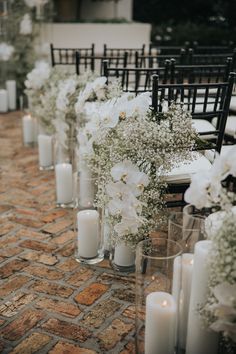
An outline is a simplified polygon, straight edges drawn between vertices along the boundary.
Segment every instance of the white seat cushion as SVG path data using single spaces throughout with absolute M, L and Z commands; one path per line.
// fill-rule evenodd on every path
M 227 155 L 230 150 L 234 146 L 236 145 L 223 145 L 221 149 L 220 155 L 223 156 Z M 205 153 L 205 155 L 210 162 L 213 162 L 215 155 L 215 151 L 213 150 L 206 150 Z
M 190 182 L 191 176 L 193 174 L 194 174 L 200 170 L 207 170 L 211 168 L 211 164 L 209 160 L 204 156 L 201 154 L 197 152 L 192 152 L 192 156 L 196 158 L 192 161 L 187 160 L 183 162 L 180 167 L 175 168 L 170 172 L 169 172 L 165 178 L 166 182 L 174 184 L 179 183 L 186 183 Z
M 236 112 L 236 96 L 232 96 L 231 99 L 230 106 L 230 110 L 234 112 Z
M 192 122 L 193 127 L 195 128 L 198 133 L 201 133 L 211 131 L 215 131 L 216 129 L 211 123 L 203 119 L 193 119 Z M 204 139 L 210 139 L 214 137 L 214 135 L 212 134 L 208 135 L 202 135 L 201 138 Z
M 236 116 L 228 116 L 226 124 L 225 131 L 226 134 L 231 136 L 236 139 Z M 212 123 L 215 127 L 216 125 L 216 118 L 213 118 Z

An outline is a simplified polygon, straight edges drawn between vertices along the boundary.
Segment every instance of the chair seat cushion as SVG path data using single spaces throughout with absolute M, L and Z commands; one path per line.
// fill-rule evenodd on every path
M 236 113 L 236 96 L 232 96 L 231 98 L 230 107 L 230 111 L 232 111 Z
M 235 138 L 236 138 L 236 116 L 235 116 L 231 115 L 233 116 L 228 116 L 226 124 L 225 131 L 226 134 L 231 136 Z M 216 125 L 216 118 L 213 118 L 212 123 L 215 127 Z
M 221 149 L 220 155 L 223 156 L 227 155 L 230 150 L 234 146 L 236 145 L 223 145 Z M 205 155 L 210 162 L 213 162 L 215 155 L 215 151 L 213 150 L 206 150 L 205 153 Z
M 197 152 L 192 152 L 192 155 L 195 159 L 192 161 L 187 160 L 182 163 L 179 167 L 172 169 L 172 171 L 168 173 L 166 177 L 165 178 L 166 182 L 173 184 L 187 183 L 190 182 L 191 176 L 193 174 L 194 174 L 200 170 L 207 170 L 211 168 L 211 164 L 209 160 L 204 156 L 201 154 Z
M 193 119 L 192 122 L 193 127 L 195 128 L 198 133 L 211 132 L 216 130 L 215 126 L 211 124 L 211 123 L 206 120 L 202 119 Z M 214 137 L 213 133 L 208 135 L 202 135 L 201 138 L 204 139 L 210 139 Z

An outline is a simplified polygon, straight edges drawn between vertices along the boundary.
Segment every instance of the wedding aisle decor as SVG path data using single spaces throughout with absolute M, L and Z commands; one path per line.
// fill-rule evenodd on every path
M 98 188 L 96 206 L 104 210 L 106 224 L 109 231 L 109 243 L 114 250 L 118 246 L 122 247 L 121 253 L 127 252 L 126 245 L 133 253 L 138 242 L 148 237 L 151 230 L 155 230 L 165 219 L 164 214 L 164 195 L 166 184 L 164 176 L 174 167 L 179 165 L 184 159 L 191 159 L 191 151 L 197 138 L 197 132 L 192 128 L 191 119 L 191 114 L 178 105 L 172 104 L 166 112 L 154 115 L 150 108 L 150 93 L 141 94 L 136 97 L 129 93 L 125 93 L 120 97 L 111 99 L 97 107 L 96 114 L 92 114 L 91 118 L 80 133 L 79 138 L 83 152 L 83 157 L 94 174 L 98 175 Z
M 225 341 L 224 348 L 228 353 L 234 353 L 236 346 L 236 271 L 235 267 L 236 253 L 236 244 L 235 240 L 236 236 L 236 197 L 235 188 L 236 166 L 236 148 L 232 147 L 228 154 L 224 156 L 217 156 L 209 171 L 203 171 L 193 176 L 191 184 L 185 195 L 185 200 L 194 205 L 199 209 L 206 208 L 212 213 L 206 218 L 206 228 L 207 236 L 211 243 L 211 247 L 207 261 L 207 271 L 209 274 L 207 283 L 206 296 L 202 302 L 197 304 L 198 318 L 202 326 L 205 325 L 206 330 L 209 328 L 214 331 L 222 334 Z

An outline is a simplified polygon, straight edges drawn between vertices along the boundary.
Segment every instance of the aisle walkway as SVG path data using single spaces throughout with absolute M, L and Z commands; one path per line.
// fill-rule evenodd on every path
M 23 148 L 21 140 L 21 127 L 20 112 L 0 116 L 0 353 L 25 354 L 32 353 L 69 354 L 120 353 L 124 354 L 133 353 L 134 315 L 134 277 L 121 277 L 110 269 L 107 260 L 100 264 L 99 268 L 90 268 L 79 265 L 74 259 L 73 252 L 74 235 L 73 230 L 73 215 L 71 211 L 55 208 L 54 199 L 54 172 L 39 172 L 38 167 L 37 149 Z

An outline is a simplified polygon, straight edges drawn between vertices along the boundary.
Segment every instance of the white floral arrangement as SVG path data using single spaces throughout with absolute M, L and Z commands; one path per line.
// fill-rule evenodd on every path
M 50 77 L 51 71 L 51 67 L 47 62 L 43 61 L 38 61 L 40 62 L 36 62 L 35 66 L 32 71 L 31 71 L 27 74 L 26 79 L 24 83 L 26 88 L 25 92 L 28 98 L 29 104 L 29 108 L 32 114 L 36 117 L 37 117 L 37 111 L 41 104 L 41 100 L 40 99 L 41 95 L 44 91 L 44 88 Z
M 58 88 L 57 95 L 55 103 L 55 118 L 52 122 L 55 128 L 57 138 L 61 145 L 67 149 L 68 139 L 75 138 L 76 132 L 76 124 L 80 118 L 76 111 L 76 103 L 78 100 L 78 98 L 85 89 L 87 85 L 91 82 L 96 82 L 96 78 L 94 81 L 94 74 L 90 71 L 85 71 L 82 75 L 71 74 L 67 74 L 67 77 L 63 80 L 58 81 Z
M 40 124 L 45 131 L 49 133 L 56 132 L 63 146 L 67 137 L 70 126 L 75 125 L 76 119 L 76 115 L 74 107 L 76 99 L 82 89 L 86 86 L 87 82 L 94 79 L 94 74 L 88 71 L 78 76 L 71 73 L 70 69 L 66 68 L 51 67 L 46 61 L 38 61 L 32 71 L 28 73 L 25 83 L 25 92 L 27 95 L 29 102 L 29 107 L 32 114 L 38 119 Z
M 133 247 L 141 240 L 148 236 L 149 232 L 165 220 L 163 213 L 164 206 L 163 193 L 166 187 L 165 176 L 171 169 L 186 159 L 191 159 L 191 151 L 198 136 L 191 123 L 191 114 L 178 105 L 172 104 L 166 112 L 156 115 L 150 111 L 150 93 L 144 93 L 135 97 L 128 92 L 120 97 L 111 99 L 97 107 L 96 113 L 80 133 L 79 140 L 83 154 L 93 172 L 99 175 L 97 199 L 97 205 L 102 208 L 110 210 L 107 222 L 112 226 L 111 243 L 115 244 L 122 241 Z M 137 203 L 137 209 L 132 220 L 132 228 L 128 227 L 125 233 L 123 227 L 116 227 L 123 221 L 122 213 L 115 215 L 110 206 L 112 196 L 110 186 L 115 186 L 111 183 L 117 182 L 113 173 L 117 166 L 128 168 L 124 174 L 130 175 L 130 168 L 136 171 L 137 175 L 147 178 L 149 182 L 145 184 L 141 183 L 142 193 L 139 197 L 141 202 L 137 202 L 135 194 L 127 201 L 119 198 L 115 201 L 128 208 L 132 199 Z M 116 187 L 128 189 L 120 183 Z M 123 177 L 123 184 L 127 182 Z
M 212 214 L 209 215 L 206 220 L 206 229 L 207 237 L 211 240 L 213 244 L 208 266 L 210 270 L 209 289 L 209 293 L 205 304 L 199 304 L 199 310 L 205 324 L 215 331 L 220 332 L 228 339 L 232 341 L 234 349 L 236 344 L 236 261 L 236 227 L 236 195 L 234 191 L 230 190 L 230 177 L 236 178 L 236 146 L 233 146 L 230 150 L 227 155 L 217 155 L 210 170 L 206 171 L 201 171 L 192 177 L 191 185 L 185 194 L 185 200 L 200 209 L 205 208 L 212 210 Z

